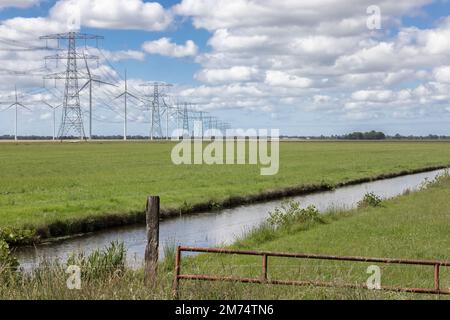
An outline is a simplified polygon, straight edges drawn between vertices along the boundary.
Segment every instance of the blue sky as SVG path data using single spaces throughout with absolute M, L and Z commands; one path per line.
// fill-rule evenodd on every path
M 390 134 L 450 134 L 450 40 L 450 3 L 446 1 L 416 0 L 380 1 L 317 1 L 313 3 L 300 3 L 269 0 L 254 1 L 248 0 L 225 1 L 193 0 L 150 1 L 134 0 L 43 0 L 5 0 L 5 4 L 0 5 L 0 38 L 27 43 L 45 33 L 65 32 L 64 20 L 70 13 L 70 5 L 79 6 L 81 15 L 81 31 L 105 36 L 101 49 L 109 55 L 115 69 L 117 85 L 122 86 L 120 78 L 126 67 L 133 88 L 139 91 L 139 83 L 149 79 L 173 83 L 172 97 L 197 104 L 198 109 L 205 110 L 238 128 L 279 128 L 283 134 L 298 135 L 342 134 L 355 130 L 382 130 Z M 97 108 L 96 134 L 121 134 L 121 103 L 113 100 L 100 88 L 109 108 Z M 34 90 L 45 96 L 45 91 L 39 91 L 41 79 L 26 79 L 9 75 L 0 85 L 0 108 L 7 106 L 12 90 L 11 82 L 16 82 L 27 103 L 33 105 L 38 98 L 24 93 Z M 32 111 L 21 114 L 21 134 L 50 134 L 51 123 L 48 110 L 37 105 Z M 0 63 L 26 70 L 37 67 L 45 54 L 41 52 L 24 56 L 4 53 L 12 47 L 7 45 L 0 53 Z M 136 106 L 130 117 L 130 134 L 147 134 L 149 116 Z M 369 16 L 365 9 L 374 4 L 381 10 L 381 30 L 369 30 L 365 24 Z M 0 134 L 12 133 L 13 113 L 0 112 Z M 103 60 L 103 68 L 109 68 Z
M 190 22 L 183 23 L 181 20 L 167 31 L 152 32 L 137 30 L 103 29 L 84 27 L 81 31 L 104 36 L 103 48 L 110 50 L 139 50 L 143 42 L 158 39 L 162 37 L 169 37 L 178 43 L 193 39 L 203 52 L 208 51 L 207 44 L 210 33 L 205 30 L 199 30 L 194 28 Z M 146 57 L 144 62 L 128 61 L 117 64 L 117 67 L 123 69 L 127 68 L 132 75 L 142 78 L 158 79 L 173 83 L 189 84 L 194 82 L 193 74 L 200 69 L 199 65 L 193 63 L 192 59 L 177 60 L 162 56 L 156 56 Z M 25 9 L 9 8 L 0 11 L 0 20 L 3 20 L 16 17 L 34 17 L 45 16 L 57 0 L 45 0 L 40 3 L 40 5 Z M 159 3 L 167 9 L 178 3 L 180 1 L 160 1 Z

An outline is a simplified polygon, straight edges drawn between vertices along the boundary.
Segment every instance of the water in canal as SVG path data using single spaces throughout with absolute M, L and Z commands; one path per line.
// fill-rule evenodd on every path
M 160 256 L 163 257 L 162 249 L 165 244 L 174 245 L 209 247 L 230 244 L 239 236 L 265 221 L 270 211 L 279 206 L 283 200 L 241 206 L 236 208 L 195 215 L 179 217 L 163 221 L 160 226 Z M 15 253 L 24 269 L 32 269 L 44 257 L 51 260 L 57 259 L 63 262 L 71 252 L 81 251 L 88 253 L 94 250 L 108 246 L 112 241 L 119 241 L 124 243 L 128 253 L 127 258 L 129 265 L 133 267 L 142 265 L 146 243 L 146 231 L 143 225 L 110 229 L 52 244 L 38 246 L 34 248 L 29 247 L 19 248 Z M 322 212 L 332 208 L 354 208 L 367 192 L 373 192 L 385 199 L 392 198 L 402 194 L 407 190 L 416 191 L 426 179 L 433 179 L 445 170 L 438 170 L 430 172 L 411 175 L 339 188 L 333 191 L 320 192 L 291 198 L 292 200 L 299 201 L 303 206 L 314 205 Z

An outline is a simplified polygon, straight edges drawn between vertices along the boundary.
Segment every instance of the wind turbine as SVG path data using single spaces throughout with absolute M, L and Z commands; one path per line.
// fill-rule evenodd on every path
M 117 87 L 116 85 L 93 78 L 88 64 L 87 61 L 86 55 L 84 55 L 84 58 L 86 67 L 88 74 L 89 80 L 83 85 L 79 91 L 79 92 L 83 91 L 89 84 L 89 140 L 93 139 L 92 138 L 92 117 L 93 113 L 92 106 L 93 106 L 92 102 L 92 84 L 95 83 L 104 84 Z
M 62 106 L 62 104 L 58 106 L 54 106 L 43 100 L 41 101 L 53 110 L 53 141 L 56 140 L 56 110 Z
M 28 110 L 30 111 L 32 110 L 28 108 L 18 101 L 17 86 L 15 86 L 15 102 L 5 109 L 5 111 L 15 107 L 15 141 L 19 140 L 18 139 L 18 108 L 20 107 Z
M 140 99 L 128 91 L 127 76 L 127 70 L 125 70 L 125 91 L 115 98 L 116 99 L 120 99 L 118 98 L 124 97 L 124 136 L 123 138 L 125 142 L 127 139 L 127 122 L 128 118 L 127 111 L 127 106 L 128 96 L 140 101 Z

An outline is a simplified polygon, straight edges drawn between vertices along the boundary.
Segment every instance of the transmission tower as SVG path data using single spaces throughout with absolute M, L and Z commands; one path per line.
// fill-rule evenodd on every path
M 164 96 L 162 99 L 165 112 L 166 124 L 166 140 L 170 140 L 170 134 L 169 132 L 170 126 L 169 122 L 172 117 L 176 123 L 177 130 L 178 128 L 178 116 L 179 118 L 178 111 L 179 111 L 178 107 L 166 102 L 166 100 Z
M 209 116 L 208 118 L 207 116 L 207 126 L 208 130 L 213 130 L 218 128 L 215 125 L 217 121 L 217 118 L 213 116 Z
M 186 102 L 185 101 L 182 115 L 183 119 L 183 131 L 189 133 L 190 135 L 189 117 L 188 103 Z
M 170 84 L 159 82 L 154 82 L 152 83 L 142 84 L 141 87 L 153 87 L 153 95 L 151 99 L 151 119 L 150 138 L 152 141 L 156 137 L 163 138 L 163 133 L 161 121 L 162 113 L 165 112 L 169 112 L 169 110 L 160 110 L 166 105 L 162 100 L 166 95 L 163 89 L 168 88 L 173 86 Z
M 196 133 L 199 134 L 199 137 L 203 138 L 206 130 L 205 131 L 206 116 L 208 113 L 204 111 L 195 111 L 194 119 L 198 121 L 201 126 L 200 128 L 196 128 L 200 130 L 201 131 Z
M 57 34 L 40 37 L 40 39 L 47 40 L 58 40 L 58 45 L 63 41 L 67 41 L 67 54 L 58 54 L 46 57 L 46 60 L 51 59 L 58 61 L 63 60 L 67 61 L 66 71 L 45 76 L 44 79 L 65 80 L 65 87 L 63 104 L 62 119 L 61 125 L 58 136 L 61 139 L 74 135 L 83 139 L 86 137 L 84 127 L 82 110 L 80 100 L 79 79 L 92 81 L 91 75 L 78 71 L 77 60 L 98 60 L 98 57 L 77 52 L 77 41 L 80 40 L 97 40 L 102 39 L 104 37 L 76 32 L 70 32 L 68 33 Z

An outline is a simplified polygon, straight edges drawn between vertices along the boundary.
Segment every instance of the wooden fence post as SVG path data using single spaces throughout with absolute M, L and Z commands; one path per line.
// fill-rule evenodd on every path
M 154 286 L 156 284 L 157 276 L 157 270 L 159 250 L 159 229 L 160 207 L 160 198 L 157 196 L 150 196 L 147 201 L 146 215 L 147 237 L 147 244 L 145 254 L 145 261 L 144 280 L 145 284 Z

